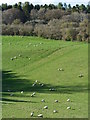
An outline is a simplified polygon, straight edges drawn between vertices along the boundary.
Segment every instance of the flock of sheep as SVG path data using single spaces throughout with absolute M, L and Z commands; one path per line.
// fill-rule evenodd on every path
M 41 86 L 42 88 L 44 85 L 44 84 L 39 82 L 37 79 L 32 85 L 32 87 L 35 87 L 36 85 L 37 84 Z M 34 97 L 36 94 L 36 92 L 33 92 L 31 95 L 31 97 Z M 50 88 L 49 91 L 56 91 L 56 89 L 54 88 Z M 31 112 L 30 116 L 33 117 L 34 116 L 34 112 L 35 111 Z M 43 117 L 43 113 L 42 115 L 41 113 L 36 116 L 38 117 Z M 11 58 L 12 62 L 14 59 L 17 59 L 17 56 L 13 56 L 15 57 Z M 64 71 L 64 69 L 62 68 L 58 68 L 58 71 Z M 53 113 L 58 113 L 58 111 L 57 110 L 53 110 Z M 83 74 L 81 74 L 77 76 L 81 78 L 82 76 L 83 78 Z M 56 103 L 59 103 L 59 101 L 57 100 L 53 101 Z M 44 106 L 44 109 L 48 109 L 48 106 Z M 67 98 L 67 102 L 70 102 L 72 100 L 68 99 Z M 69 106 L 68 105 L 67 110 L 72 108 Z M 45 102 L 45 99 L 42 99 L 41 102 Z M 21 53 L 20 55 L 19 53 L 18 57 L 22 57 Z M 25 91 L 21 91 L 21 94 L 25 93 L 23 92 Z M 13 94 L 13 93 L 9 95 L 11 96 L 15 95 Z M 31 43 L 28 44 L 31 45 Z M 28 59 L 31 60 L 31 58 Z M 10 90 L 7 91 L 10 92 Z M 44 43 L 39 43 L 42 44 Z M 38 45 L 33 45 L 36 46 Z
M 34 87 L 38 84 L 42 87 L 45 85 L 41 83 L 37 80 L 32 84 L 32 87 Z M 37 92 L 33 92 L 31 95 L 31 97 L 35 97 L 36 93 Z M 37 117 L 41 117 L 42 119 L 43 115 L 43 113 L 42 115 L 41 113 L 37 115 Z M 57 89 L 51 88 L 50 87 L 49 91 L 55 91 Z M 34 117 L 34 111 L 32 111 L 30 115 L 32 117 Z M 57 100 L 54 100 L 54 103 L 59 103 L 59 100 L 55 99 Z M 54 108 L 53 113 L 57 113 L 59 112 L 55 109 Z M 42 99 L 41 102 L 45 103 L 47 101 L 44 99 Z M 48 109 L 48 106 L 45 106 L 42 108 L 47 109 Z M 71 107 L 69 105 L 66 109 L 69 110 L 67 109 L 71 109 Z M 61 68 L 57 69 L 60 71 L 63 71 L 63 69 Z M 81 74 L 77 77 L 83 77 L 83 74 Z M 67 102 L 71 102 L 71 101 L 68 97 Z M 10 96 L 13 96 L 14 94 L 15 93 L 11 93 Z M 25 91 L 21 91 L 21 94 L 25 93 L 23 92 Z M 7 91 L 10 92 L 10 90 Z

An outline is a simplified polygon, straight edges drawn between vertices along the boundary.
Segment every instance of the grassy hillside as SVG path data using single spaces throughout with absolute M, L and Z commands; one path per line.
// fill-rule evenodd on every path
M 88 47 L 87 43 L 73 42 L 58 41 L 52 40 L 42 39 L 44 38 L 33 37 L 3 36 L 3 105 L 2 103 L 3 111 L 3 118 L 10 118 L 14 117 L 19 118 L 31 118 L 30 113 L 34 111 L 34 116 L 32 117 L 37 117 L 38 114 L 42 113 L 44 118 L 87 118 L 88 116 Z M 36 95 L 33 97 L 31 97 L 32 92 L 36 92 Z M 35 82 L 37 79 L 38 81 L 35 86 L 32 86 Z M 53 109 L 58 111 L 57 113 L 53 113 Z M 48 106 L 48 109 L 44 109 L 43 106 Z M 64 70 L 59 71 L 58 68 L 62 68 Z M 43 88 L 39 83 L 40 83 L 44 84 Z M 56 100 L 60 101 L 57 103 L 53 102 Z M 83 77 L 79 77 L 80 74 L 83 74 Z M 53 88 L 56 90 L 52 91 L 49 90 Z M 45 102 L 41 102 L 42 99 L 45 99 Z M 72 109 L 67 109 L 68 106 L 72 107 L 70 108 Z M 67 99 L 70 99 L 70 102 L 67 102 Z M 23 93 L 20 92 L 23 91 Z

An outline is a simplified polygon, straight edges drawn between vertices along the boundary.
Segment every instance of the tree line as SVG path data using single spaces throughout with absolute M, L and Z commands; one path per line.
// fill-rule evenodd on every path
M 73 40 L 84 41 L 88 41 L 89 37 L 88 28 L 89 23 L 89 19 L 90 15 L 89 16 L 90 10 L 90 4 L 88 3 L 89 4 L 85 6 L 84 4 L 78 5 L 77 3 L 76 5 L 71 7 L 71 5 L 69 4 L 67 5 L 66 3 L 62 4 L 61 2 L 56 5 L 52 4 L 46 5 L 48 4 L 42 5 L 34 5 L 28 2 L 22 3 L 23 2 L 19 2 L 13 5 L 2 4 L 0 7 L 2 11 L 2 34 L 5 35 L 31 35 L 40 36 L 46 38 L 54 39 L 59 40 L 63 39 L 64 40 L 69 40 L 75 41 Z

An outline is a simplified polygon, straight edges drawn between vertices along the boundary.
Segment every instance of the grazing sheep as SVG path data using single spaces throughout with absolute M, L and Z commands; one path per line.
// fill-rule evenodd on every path
M 31 97 L 34 97 L 33 93 L 32 95 L 31 93 Z
M 56 91 L 56 89 L 52 88 L 50 88 L 49 91 Z
M 20 92 L 23 93 L 23 91 Z
M 39 85 L 42 85 L 40 82 Z
M 55 100 L 55 103 L 59 102 L 57 101 L 59 100 Z
M 31 60 L 31 58 L 28 59 Z
M 10 59 L 13 60 L 13 58 Z
M 52 89 L 49 89 L 49 91 L 52 91 Z
M 19 54 L 19 57 L 21 57 L 21 54 Z
M 57 110 L 53 110 L 53 113 L 57 113 Z
M 52 91 L 56 91 L 56 89 L 52 88 L 51 92 Z
M 35 83 L 31 86 L 33 87 L 37 84 Z
M 48 106 L 44 106 L 44 109 L 48 109 Z
M 31 118 L 33 116 L 34 112 L 31 112 Z
M 37 94 L 35 93 L 34 91 L 33 95 Z
M 43 100 L 42 98 L 41 102 L 45 102 L 44 98 Z
M 67 106 L 67 109 L 71 109 L 70 105 L 68 108 Z
M 79 76 L 80 78 L 83 77 L 83 74 L 80 74 Z
M 38 81 L 39 80 L 34 81 L 37 83 Z
M 70 99 L 67 99 L 67 102 L 70 102 Z
M 43 114 L 39 114 L 38 117 L 43 117 Z
M 58 71 L 64 71 L 63 68 L 58 68 Z
M 45 84 L 41 84 L 41 87 L 45 86 L 43 85 Z
M 14 55 L 14 59 L 17 59 L 16 55 L 15 57 Z

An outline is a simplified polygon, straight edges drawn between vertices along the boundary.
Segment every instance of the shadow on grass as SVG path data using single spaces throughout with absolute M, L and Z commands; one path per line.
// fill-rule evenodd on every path
M 62 94 L 66 93 L 64 94 L 72 94 L 76 92 L 87 92 L 88 90 L 88 86 L 84 85 L 79 84 L 81 85 L 65 86 L 67 85 L 63 86 L 62 85 L 60 86 L 53 86 L 49 84 L 47 84 L 43 83 L 46 84 L 42 87 L 38 84 L 36 84 L 33 88 L 32 85 L 33 84 L 35 80 L 21 79 L 19 75 L 18 77 L 15 72 L 14 74 L 12 71 L 2 71 L 2 91 L 4 96 L 9 96 L 7 95 L 11 96 L 10 95 L 8 91 L 9 89 L 11 93 L 12 92 L 19 92 L 23 90 L 25 92 L 35 92 L 44 93 L 48 93 L 53 94 L 51 93 L 55 93 L 59 94 L 58 93 Z M 50 87 L 51 88 L 57 89 L 54 91 L 49 91 Z M 21 94 L 17 95 L 19 94 L 16 95 L 20 97 L 20 95 L 23 96 L 24 94 L 23 95 Z M 26 94 L 25 97 L 27 97 Z
M 2 101 L 13 102 L 29 102 L 31 101 L 22 100 L 18 100 L 5 98 L 2 98 Z

